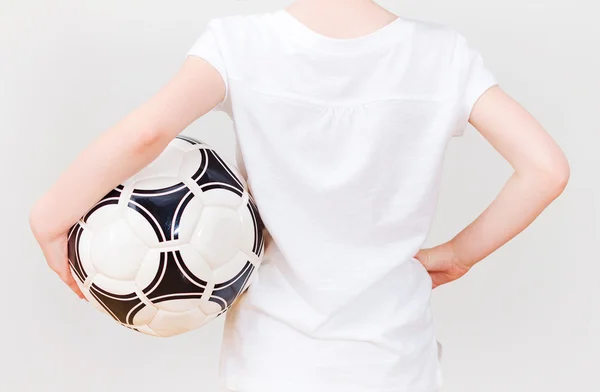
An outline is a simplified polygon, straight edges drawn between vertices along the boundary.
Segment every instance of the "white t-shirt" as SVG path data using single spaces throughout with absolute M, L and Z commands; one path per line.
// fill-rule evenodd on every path
M 264 258 L 253 283 L 226 314 L 220 370 L 222 391 L 261 392 L 436 392 L 441 385 L 440 351 L 434 331 L 430 302 L 431 277 L 415 257 L 426 238 L 435 213 L 445 148 L 452 136 L 463 135 L 472 107 L 479 96 L 496 82 L 477 51 L 457 31 L 439 24 L 400 18 L 370 34 L 358 38 L 340 39 L 322 36 L 282 9 L 271 12 L 213 18 L 187 54 L 204 58 L 221 73 L 227 90 L 225 99 L 214 108 L 231 116 L 237 139 L 239 169 L 245 175 L 268 233 Z

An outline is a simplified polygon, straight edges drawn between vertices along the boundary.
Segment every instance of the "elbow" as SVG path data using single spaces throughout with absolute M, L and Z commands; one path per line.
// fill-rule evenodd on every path
M 566 159 L 561 162 L 537 171 L 536 176 L 542 185 L 541 187 L 546 194 L 552 199 L 554 199 L 561 195 L 565 189 L 570 179 L 570 166 Z
M 168 133 L 163 131 L 159 129 L 152 129 L 152 128 L 135 133 L 132 137 L 133 138 L 132 143 L 134 150 L 142 154 L 150 153 L 154 153 L 156 151 L 162 151 L 166 146 L 170 140 Z
M 558 192 L 557 196 L 561 194 L 566 187 L 568 182 L 570 178 L 570 167 L 567 162 L 565 165 L 555 171 L 554 177 L 555 179 L 555 187 L 557 192 Z
M 136 144 L 139 148 L 143 149 L 154 146 L 161 143 L 164 138 L 164 132 L 162 132 L 158 129 L 154 129 L 150 128 L 138 133 L 137 137 Z
M 41 207 L 41 198 L 30 208 L 29 213 L 28 221 L 30 229 L 35 238 L 39 241 L 47 234 L 43 228 L 43 225 L 46 220 L 43 216 L 43 207 Z
M 550 175 L 552 179 L 553 188 L 556 196 L 557 197 L 563 192 L 567 185 L 569 181 L 570 177 L 570 165 L 565 155 L 563 153 L 561 157 L 553 167 L 550 171 Z
M 560 161 L 556 161 L 551 164 L 541 165 L 532 165 L 525 169 L 517 170 L 514 173 L 519 177 L 530 187 L 535 187 L 535 193 L 545 200 L 552 201 L 561 195 L 569 182 L 570 176 L 570 167 L 566 159 L 561 159 Z

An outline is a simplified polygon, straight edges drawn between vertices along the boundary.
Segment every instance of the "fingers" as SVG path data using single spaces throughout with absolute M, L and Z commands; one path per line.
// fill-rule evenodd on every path
M 449 282 L 450 280 L 446 274 L 438 272 L 431 272 L 429 273 L 432 279 L 432 289 Z
M 66 270 L 63 270 L 57 273 L 62 281 L 69 286 L 76 295 L 81 299 L 87 300 L 80 289 L 71 273 L 70 269 L 67 264 L 67 266 Z
M 73 277 L 69 264 L 67 253 L 67 239 L 66 234 L 64 236 L 53 241 L 44 242 L 40 242 L 42 249 L 47 261 L 48 265 L 59 277 L 79 298 L 87 300 L 79 288 Z

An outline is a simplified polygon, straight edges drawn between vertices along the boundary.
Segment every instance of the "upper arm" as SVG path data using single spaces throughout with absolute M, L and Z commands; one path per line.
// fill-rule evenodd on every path
M 532 172 L 548 174 L 552 178 L 561 182 L 566 182 L 569 176 L 569 166 L 565 156 L 560 148 L 537 120 L 522 106 L 496 85 L 484 92 L 476 101 L 470 114 L 469 121 L 475 128 L 509 163 L 518 172 Z
M 462 34 L 455 32 L 454 63 L 459 71 L 462 89 L 460 105 L 460 121 L 455 136 L 462 135 L 468 122 L 501 154 L 518 173 L 532 174 L 556 181 L 565 182 L 569 175 L 569 166 L 563 152 L 541 125 L 527 110 L 502 90 L 491 71 L 486 65 L 480 52 L 472 46 Z
M 187 56 L 180 68 L 170 80 L 145 104 L 147 107 L 145 112 L 151 117 L 152 126 L 156 131 L 169 138 L 173 138 L 198 118 L 210 111 L 225 98 L 225 83 L 220 73 L 208 62 L 204 59 L 196 56 Z
M 176 136 L 197 119 L 213 109 L 222 105 L 227 97 L 228 88 L 226 67 L 219 38 L 220 34 L 220 21 L 214 19 L 209 21 L 207 25 L 188 51 L 182 64 L 179 69 L 172 77 L 158 92 L 135 111 L 134 118 L 141 123 L 139 128 L 148 129 L 147 133 L 151 139 L 159 139 L 169 141 Z

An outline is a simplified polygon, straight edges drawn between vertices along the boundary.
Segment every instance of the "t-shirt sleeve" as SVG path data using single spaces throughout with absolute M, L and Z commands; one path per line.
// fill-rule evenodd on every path
M 482 94 L 491 87 L 498 84 L 496 79 L 492 72 L 485 64 L 481 54 L 476 48 L 472 47 L 463 35 L 456 33 L 455 51 L 454 52 L 455 60 L 454 64 L 459 67 L 460 83 L 461 90 L 459 107 L 461 111 L 460 116 L 460 120 L 452 136 L 462 136 L 467 126 L 469 117 L 474 106 L 477 101 Z
M 204 29 L 186 54 L 186 58 L 191 55 L 199 57 L 205 60 L 217 70 L 221 76 L 224 82 L 226 91 L 223 101 L 219 102 L 212 110 L 215 111 L 224 110 L 223 106 L 229 95 L 229 85 L 227 75 L 227 71 L 222 49 L 222 39 L 220 39 L 220 19 L 210 19 Z

